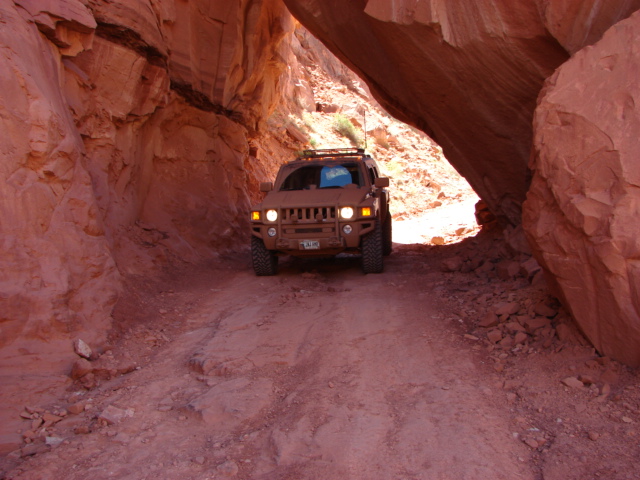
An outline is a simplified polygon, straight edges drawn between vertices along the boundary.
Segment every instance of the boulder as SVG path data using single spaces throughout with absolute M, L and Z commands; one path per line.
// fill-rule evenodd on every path
M 640 227 L 637 221 L 640 215 L 640 172 L 638 165 L 640 118 L 637 107 L 640 102 L 640 49 L 640 13 L 611 28 L 598 43 L 579 52 L 549 79 L 541 97 L 534 121 L 533 181 L 524 210 L 523 222 L 536 257 L 546 271 L 556 293 L 570 310 L 581 329 L 599 352 L 630 365 L 640 366 Z

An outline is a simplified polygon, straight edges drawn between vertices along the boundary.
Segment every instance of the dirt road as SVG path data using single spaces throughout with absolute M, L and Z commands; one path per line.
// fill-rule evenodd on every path
M 115 314 L 124 327 L 110 351 L 103 353 L 90 391 L 76 384 L 61 399 L 42 408 L 64 417 L 49 428 L 44 444 L 35 442 L 21 459 L 15 459 L 5 478 L 29 480 L 176 479 L 350 479 L 445 480 L 598 478 L 581 474 L 576 465 L 604 472 L 597 456 L 604 446 L 591 438 L 576 438 L 570 454 L 549 447 L 564 437 L 556 420 L 574 415 L 574 397 L 558 398 L 564 391 L 546 363 L 534 363 L 532 375 L 524 359 L 504 360 L 511 353 L 498 353 L 467 332 L 469 328 L 461 312 L 474 313 L 473 305 L 460 296 L 474 280 L 452 286 L 438 269 L 439 258 L 428 255 L 428 247 L 398 246 L 381 275 L 362 275 L 357 258 L 347 257 L 326 262 L 287 260 L 276 277 L 255 277 L 244 255 L 182 276 L 178 282 L 149 285 L 132 284 Z M 620 475 L 603 478 L 632 478 L 634 445 L 617 447 L 611 432 L 606 449 L 616 449 Z M 580 363 L 593 351 L 577 345 L 564 365 Z M 521 382 L 506 386 L 505 373 L 493 360 L 511 367 L 509 381 L 519 377 Z M 522 387 L 522 380 L 536 391 L 534 402 Z M 524 435 L 543 428 L 532 444 Z M 133 364 L 138 367 L 129 374 L 117 374 Z M 603 426 L 589 430 L 605 434 Z M 586 388 L 579 395 L 594 397 Z M 634 423 L 636 411 L 627 413 Z

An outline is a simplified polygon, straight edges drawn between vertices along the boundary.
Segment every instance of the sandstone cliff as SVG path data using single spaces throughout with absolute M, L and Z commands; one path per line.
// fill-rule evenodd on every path
M 211 258 L 233 245 L 245 233 L 245 219 L 252 189 L 269 158 L 256 159 L 260 148 L 250 146 L 279 97 L 279 78 L 286 67 L 281 41 L 293 28 L 293 20 L 278 0 L 246 0 L 241 2 L 112 0 L 1 0 L 0 73 L 2 123 L 0 205 L 1 336 L 3 367 L 10 368 L 26 353 L 49 361 L 38 365 L 42 372 L 65 372 L 69 362 L 54 363 L 61 353 L 72 351 L 70 339 L 79 336 L 96 345 L 103 341 L 110 324 L 110 314 L 119 292 L 121 275 L 150 275 L 168 256 L 192 261 Z

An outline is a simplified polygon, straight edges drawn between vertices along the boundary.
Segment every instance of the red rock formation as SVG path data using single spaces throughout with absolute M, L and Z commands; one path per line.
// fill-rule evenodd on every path
M 471 184 L 493 212 L 517 225 L 529 182 L 528 162 L 533 141 L 531 124 L 538 95 L 546 78 L 571 56 L 576 55 L 550 82 L 536 118 L 535 158 L 532 167 L 536 173 L 527 205 L 526 226 L 531 244 L 578 323 L 600 351 L 634 365 L 640 364 L 640 333 L 638 279 L 635 264 L 638 254 L 634 237 L 637 214 L 635 191 L 638 185 L 632 165 L 639 129 L 633 107 L 637 102 L 637 52 L 633 21 L 620 23 L 596 47 L 585 47 L 598 41 L 607 29 L 640 8 L 640 0 L 585 1 L 569 0 L 506 1 L 374 0 L 342 1 L 283 0 L 298 19 L 364 78 L 381 103 L 394 115 L 426 131 L 441 144 L 448 159 Z
M 45 360 L 47 351 L 59 340 L 79 331 L 85 332 L 87 341 L 100 340 L 105 332 L 94 330 L 110 315 L 118 289 L 118 276 L 105 234 L 105 227 L 96 200 L 84 153 L 84 145 L 60 88 L 63 68 L 60 51 L 72 54 L 83 45 L 90 45 L 95 24 L 89 12 L 77 3 L 55 4 L 56 10 L 50 16 L 35 9 L 35 24 L 25 10 L 5 1 L 0 8 L 3 26 L 0 30 L 0 43 L 5 47 L 0 57 L 2 129 L 0 197 L 0 250 L 1 292 L 0 345 L 5 359 L 32 351 L 27 341 L 35 339 L 49 343 L 50 347 L 37 349 Z M 59 16 L 69 12 L 69 19 L 61 23 Z M 62 351 L 72 351 L 68 340 Z M 2 365 L 9 368 L 13 363 L 7 359 Z M 39 33 L 38 28 L 45 31 L 45 37 Z
M 610 25 L 640 7 L 640 2 L 621 0 L 607 2 L 606 8 L 597 1 L 530 1 L 514 3 L 508 0 L 493 1 L 385 0 L 338 1 L 284 0 L 292 13 L 337 55 L 363 77 L 381 104 L 397 117 L 427 132 L 441 145 L 448 159 L 487 203 L 493 212 L 517 224 L 520 220 L 520 208 L 528 186 L 528 162 L 531 143 L 531 121 L 538 93 L 545 79 L 577 49 L 594 40 Z
M 258 184 L 244 168 L 249 159 L 249 140 L 278 99 L 280 73 L 286 69 L 280 43 L 293 28 L 293 21 L 279 0 L 252 0 L 217 2 L 199 0 L 176 4 L 172 1 L 126 0 L 19 0 L 0 2 L 0 44 L 4 47 L 0 62 L 0 76 L 3 137 L 0 141 L 0 239 L 2 364 L 9 369 L 20 353 L 54 351 L 57 358 L 73 351 L 70 339 L 80 336 L 94 347 L 104 340 L 120 285 L 120 274 L 148 273 L 155 260 L 172 255 L 186 260 L 213 257 L 246 234 L 245 215 L 249 202 L 249 184 Z M 42 372 L 65 373 L 65 362 L 41 365 Z
M 535 150 L 531 166 L 534 176 L 522 218 L 531 242 L 560 294 L 571 310 L 586 335 L 601 352 L 631 365 L 640 365 L 640 243 L 638 236 L 638 219 L 640 215 L 640 171 L 638 163 L 640 120 L 636 106 L 640 103 L 640 12 L 612 27 L 599 42 L 578 52 L 549 79 L 537 108 L 534 123 Z

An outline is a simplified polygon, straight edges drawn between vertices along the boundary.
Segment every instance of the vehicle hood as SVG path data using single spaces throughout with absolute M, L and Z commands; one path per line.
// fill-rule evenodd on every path
M 357 205 L 365 199 L 368 190 L 362 188 L 345 188 L 340 189 L 321 189 L 311 190 L 289 191 L 271 192 L 266 196 L 261 205 L 264 209 L 273 208 L 304 207 L 323 206 L 342 206 Z

